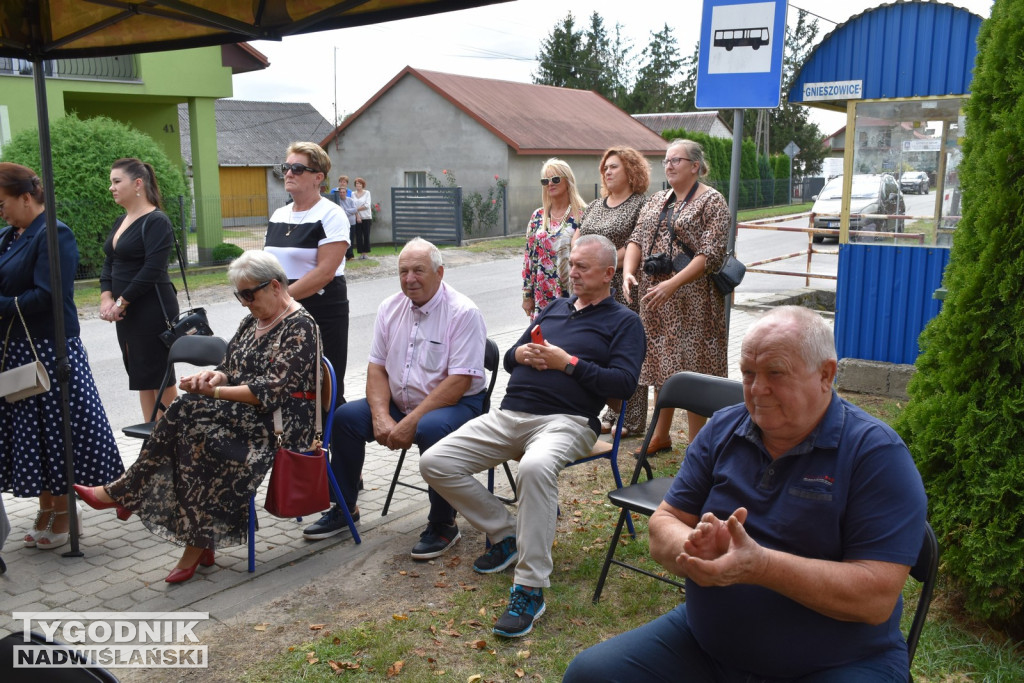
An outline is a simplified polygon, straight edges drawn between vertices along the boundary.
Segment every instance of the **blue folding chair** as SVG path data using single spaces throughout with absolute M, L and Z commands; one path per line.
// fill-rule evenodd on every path
M 326 413 L 323 436 L 322 452 L 327 464 L 327 473 L 330 487 L 343 513 L 355 543 L 360 544 L 361 540 L 351 515 L 347 507 L 330 464 L 329 451 L 331 439 L 333 417 L 336 406 L 337 396 L 337 385 L 335 372 L 331 363 L 326 357 L 322 357 L 323 371 L 323 390 L 321 400 L 321 407 Z M 255 495 L 250 497 L 249 506 L 248 551 L 248 572 L 255 572 L 255 540 L 256 516 Z M 296 519 L 301 522 L 301 518 Z
M 609 460 L 611 468 L 617 489 L 621 489 L 623 485 L 618 466 L 618 455 L 626 411 L 626 401 L 622 401 L 620 407 L 616 426 L 613 433 L 613 439 L 611 443 L 599 439 L 595 444 L 589 455 L 570 463 L 568 467 L 574 466 L 604 458 Z M 626 523 L 631 537 L 635 538 L 635 530 L 631 518 L 627 517 Z

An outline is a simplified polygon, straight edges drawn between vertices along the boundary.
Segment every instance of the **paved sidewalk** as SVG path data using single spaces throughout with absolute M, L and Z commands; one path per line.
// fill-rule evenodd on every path
M 209 611 L 214 619 L 224 616 L 216 612 L 231 605 L 251 607 L 304 583 L 312 574 L 336 570 L 341 563 L 357 561 L 367 545 L 355 545 L 347 532 L 326 540 L 310 543 L 302 539 L 301 530 L 313 520 L 276 519 L 261 508 L 266 482 L 257 494 L 259 526 L 256 536 L 256 572 L 247 573 L 247 547 L 218 549 L 215 567 L 200 568 L 192 580 L 174 586 L 162 581 L 180 556 L 180 549 L 148 532 L 136 517 L 121 523 L 110 510 L 83 509 L 84 534 L 79 545 L 84 556 L 70 559 L 62 556 L 70 547 L 49 551 L 21 547 L 21 537 L 35 517 L 36 499 L 19 499 L 3 494 L 13 530 L 2 553 L 9 570 L 0 579 L 0 635 L 21 628 L 10 618 L 13 611 L 120 611 L 151 612 L 191 610 Z M 360 493 L 360 534 L 366 538 L 387 531 L 406 535 L 410 549 L 426 521 L 427 494 L 398 486 L 387 518 L 380 514 L 398 454 L 372 443 L 368 448 L 364 477 L 366 490 Z M 742 336 L 756 315 L 750 295 L 744 295 L 732 311 L 729 347 L 730 377 L 739 378 L 737 364 Z M 122 436 L 117 439 L 127 467 L 138 457 L 140 441 Z M 405 463 L 406 478 L 419 481 L 415 448 Z M 498 405 L 505 391 L 508 375 L 500 370 L 492 404 Z M 503 352 L 518 338 L 518 331 L 493 336 Z M 355 388 L 365 386 L 365 370 L 348 374 L 345 385 Z M 499 492 L 508 486 L 499 470 L 496 480 Z

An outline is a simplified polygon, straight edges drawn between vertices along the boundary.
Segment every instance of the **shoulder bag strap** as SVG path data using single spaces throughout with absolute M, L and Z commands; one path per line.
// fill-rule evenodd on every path
M 666 226 L 669 230 L 670 245 L 677 242 L 684 252 L 692 259 L 695 257 L 695 252 L 690 248 L 680 239 L 676 235 L 674 231 L 674 226 L 670 223 L 674 223 L 674 215 L 672 221 Z M 692 199 L 695 192 L 701 183 L 696 182 L 687 195 L 682 206 L 674 212 L 677 214 L 679 210 L 689 204 Z
M 186 270 L 184 264 L 184 260 L 181 248 L 177 239 L 176 232 L 172 222 L 171 227 L 171 232 L 178 263 L 182 278 L 184 288 L 189 309 L 193 308 L 190 297 L 190 293 L 187 285 Z
M 39 362 L 39 358 L 28 328 L 18 303 L 17 297 L 15 297 L 14 302 L 18 315 L 25 331 L 26 337 L 33 352 L 36 362 Z M 5 364 L 7 347 L 11 330 L 14 320 L 12 319 L 9 323 L 4 343 L 4 352 L 3 357 L 0 361 L 0 370 L 1 372 Z

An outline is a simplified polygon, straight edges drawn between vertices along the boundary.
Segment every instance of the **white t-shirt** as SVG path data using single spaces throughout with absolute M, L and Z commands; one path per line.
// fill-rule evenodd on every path
M 336 242 L 350 242 L 350 226 L 348 218 L 339 206 L 327 198 L 320 197 L 319 201 L 307 211 L 293 211 L 294 204 L 288 204 L 276 210 L 270 219 L 266 235 L 264 250 L 274 254 L 282 265 L 289 280 L 297 280 L 313 270 L 317 263 L 317 250 L 319 246 Z M 335 274 L 339 276 L 344 275 L 345 263 L 344 257 Z

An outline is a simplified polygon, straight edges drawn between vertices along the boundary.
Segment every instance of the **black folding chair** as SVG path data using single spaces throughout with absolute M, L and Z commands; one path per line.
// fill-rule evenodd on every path
M 910 576 L 919 581 L 922 585 L 913 621 L 906 638 L 908 647 L 909 664 L 912 664 L 923 627 L 932 601 L 937 580 L 937 573 L 940 555 L 937 540 L 931 525 L 926 522 L 923 543 L 916 562 L 910 572 Z
M 742 383 L 734 380 L 690 372 L 680 372 L 669 378 L 659 392 L 652 419 L 646 435 L 629 485 L 609 492 L 608 496 L 612 503 L 621 508 L 619 517 L 593 597 L 593 602 L 598 602 L 611 564 L 615 564 L 676 586 L 683 587 L 681 583 L 614 558 L 623 526 L 633 511 L 650 517 L 659 505 L 670 487 L 673 477 L 654 478 L 647 460 L 647 450 L 656 428 L 657 417 L 662 409 L 684 409 L 709 418 L 717 410 L 743 401 Z M 648 481 L 638 483 L 642 471 L 647 471 Z
M 491 373 L 486 391 L 483 406 L 482 413 L 489 412 L 491 396 L 495 386 L 500 362 L 500 355 L 497 343 L 488 337 L 485 346 L 484 368 Z M 394 493 L 396 486 L 400 485 L 405 487 L 424 492 L 428 491 L 427 487 L 414 483 L 400 481 L 400 476 L 408 449 L 403 449 L 400 454 L 382 511 L 382 516 L 387 515 Z M 514 478 L 508 464 L 504 463 L 505 471 L 514 493 L 515 489 Z M 489 473 L 489 489 L 493 491 L 493 469 Z M 505 502 L 515 502 L 513 500 Z
M 169 351 L 167 364 L 161 386 L 174 385 L 175 371 L 174 363 L 180 362 L 196 366 L 214 366 L 219 364 L 225 356 L 227 343 L 223 338 L 212 336 L 189 335 L 178 338 L 172 345 Z M 122 429 L 123 433 L 133 438 L 148 439 L 157 420 L 157 416 L 167 409 L 158 397 L 148 422 L 127 426 Z

